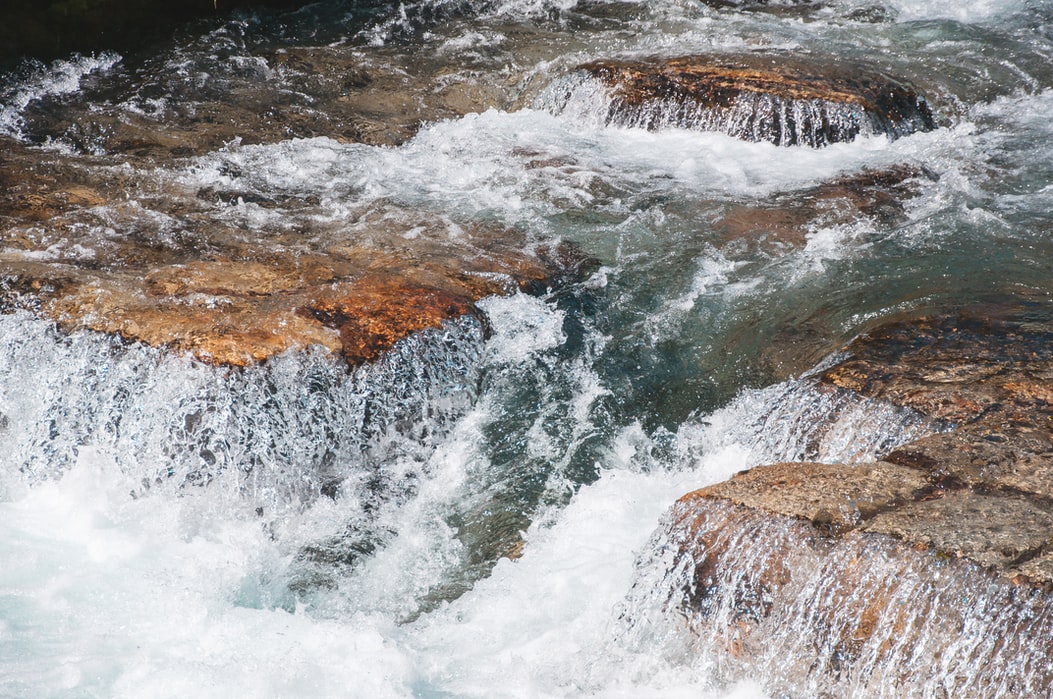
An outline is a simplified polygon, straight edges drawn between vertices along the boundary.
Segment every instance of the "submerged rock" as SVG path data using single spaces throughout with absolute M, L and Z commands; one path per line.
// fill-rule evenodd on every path
M 856 393 L 913 410 L 945 424 L 948 429 L 897 447 L 876 462 L 857 464 L 785 463 L 759 467 L 683 497 L 675 507 L 667 538 L 677 550 L 666 578 L 670 603 L 697 633 L 750 663 L 785 663 L 767 676 L 787 678 L 787 685 L 836 694 L 893 686 L 920 689 L 925 683 L 912 674 L 931 660 L 944 668 L 941 690 L 951 695 L 1044 694 L 1053 686 L 1053 647 L 1044 641 L 1053 625 L 1053 403 L 1048 387 L 1053 369 L 1050 313 L 1036 307 L 986 306 L 952 314 L 900 320 L 877 327 L 846 346 L 845 357 L 816 377 L 820 387 Z M 784 661 L 818 652 L 809 668 Z
M 884 135 L 895 138 L 936 128 L 935 119 L 925 99 L 907 84 L 885 77 L 862 66 L 848 66 L 773 54 L 752 54 L 731 56 L 693 56 L 632 61 L 600 60 L 579 66 L 579 71 L 607 87 L 606 123 L 651 129 L 677 127 L 721 132 L 749 141 L 768 142 L 782 146 L 803 145 L 819 147 L 832 143 L 850 141 L 861 135 Z
M 925 182 L 934 180 L 937 175 L 907 163 L 879 170 L 867 169 L 805 189 L 774 195 L 770 204 L 733 204 L 728 206 L 724 214 L 714 222 L 725 241 L 738 240 L 765 242 L 770 245 L 802 246 L 815 227 L 843 225 L 856 222 L 863 216 L 885 225 L 893 225 L 906 219 L 905 202 L 919 195 Z

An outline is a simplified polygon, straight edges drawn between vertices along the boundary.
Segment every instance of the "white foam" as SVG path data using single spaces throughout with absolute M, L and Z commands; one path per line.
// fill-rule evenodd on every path
M 32 102 L 54 96 L 76 93 L 80 88 L 82 79 L 93 72 L 105 72 L 121 61 L 121 56 L 115 53 L 105 52 L 96 56 L 76 56 L 67 60 L 56 60 L 47 67 L 41 65 L 34 69 L 30 77 L 20 81 L 13 87 L 0 94 L 0 133 L 16 138 L 22 138 L 24 124 L 23 117 L 24 111 Z
M 703 667 L 672 666 L 642 649 L 636 651 L 619 646 L 617 639 L 619 605 L 632 579 L 633 553 L 641 548 L 670 501 L 706 480 L 704 473 L 645 475 L 610 470 L 596 483 L 581 490 L 551 528 L 533 527 L 527 534 L 524 556 L 516 562 L 501 560 L 491 575 L 469 593 L 421 621 L 410 640 L 423 661 L 421 669 L 428 692 L 470 697 L 495 696 L 725 696 L 725 692 L 712 687 Z M 755 688 L 739 687 L 730 696 L 762 696 Z
M 532 109 L 509 113 L 492 110 L 427 127 L 400 149 L 341 144 L 326 138 L 300 139 L 269 145 L 237 146 L 200 158 L 187 170 L 175 175 L 188 187 L 219 187 L 276 196 L 310 194 L 322 198 L 321 210 L 312 213 L 312 220 L 345 221 L 354 207 L 380 199 L 443 211 L 455 217 L 495 215 L 507 223 L 536 225 L 539 219 L 567 208 L 625 206 L 603 193 L 613 187 L 641 191 L 669 191 L 691 196 L 758 196 L 815 184 L 847 171 L 892 164 L 929 147 L 921 134 L 890 142 L 885 137 L 865 138 L 824 148 L 782 148 L 766 143 L 748 143 L 720 134 L 671 129 L 656 133 L 638 129 L 610 128 Z M 294 219 L 285 211 L 241 203 L 219 214 L 248 226 L 292 226 Z M 538 162 L 554 164 L 538 168 Z
M 7 696 L 63 696 L 68 692 L 119 697 L 232 696 L 327 696 L 365 691 L 371 696 L 405 696 L 412 673 L 408 658 L 381 634 L 384 624 L 333 623 L 278 609 L 249 609 L 234 604 L 246 579 L 267 560 L 284 555 L 256 522 L 214 518 L 207 527 L 194 523 L 188 536 L 182 518 L 201 516 L 188 499 L 130 499 L 126 492 L 135 484 L 105 459 L 85 453 L 63 480 L 42 484 L 17 502 L 1 503 L 0 605 L 11 626 L 0 640 L 0 694 Z
M 487 315 L 493 331 L 500 339 L 488 345 L 488 352 L 495 361 L 503 363 L 521 362 L 539 351 L 549 350 L 561 345 L 566 339 L 563 329 L 564 313 L 555 309 L 540 299 L 520 293 L 508 298 L 492 297 L 481 301 L 478 305 Z
M 938 19 L 955 20 L 964 23 L 976 23 L 988 21 L 994 18 L 1023 11 L 1029 6 L 1026 0 L 972 0 L 967 3 L 949 3 L 938 0 L 887 0 L 888 5 L 894 10 L 897 21 L 908 21 Z

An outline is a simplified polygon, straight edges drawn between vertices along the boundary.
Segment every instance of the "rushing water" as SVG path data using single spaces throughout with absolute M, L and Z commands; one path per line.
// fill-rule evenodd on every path
M 0 84 L 0 155 L 27 173 L 56 173 L 105 195 L 60 220 L 84 241 L 35 253 L 55 260 L 100 256 L 117 237 L 157 246 L 249 231 L 259 240 L 325 237 L 371 207 L 420 212 L 450 223 L 495 222 L 524 231 L 530 240 L 562 238 L 600 261 L 591 277 L 539 298 L 521 295 L 482 301 L 490 333 L 468 320 L 406 340 L 382 362 L 351 373 L 318 353 L 290 354 L 247 371 L 219 369 L 86 332 L 65 335 L 25 312 L 0 317 L 0 683 L 1 696 L 754 696 L 820 692 L 786 659 L 760 653 L 753 672 L 729 673 L 718 652 L 661 625 L 632 625 L 642 582 L 662 577 L 650 537 L 677 496 L 760 463 L 790 459 L 861 460 L 941 426 L 852 396 L 817 392 L 804 373 L 869 325 L 896 312 L 1000 296 L 1046 301 L 1053 286 L 1053 5 L 1032 1 L 841 0 L 716 9 L 683 0 L 644 3 L 559 0 L 424 0 L 395 7 L 323 2 L 291 14 L 248 16 L 217 26 L 195 26 L 147 54 L 71 57 L 48 66 L 27 62 Z M 759 48 L 863 62 L 919 86 L 942 128 L 896 139 L 874 136 L 818 149 L 747 143 L 716 133 L 607 126 L 589 94 L 560 105 L 577 63 L 597 59 L 751 50 Z M 878 211 L 819 210 L 787 237 L 776 225 L 744 240 L 729 223 L 744 211 L 788 209 L 837 177 L 904 165 L 918 168 L 917 195 Z M 45 222 L 6 217 L 5 239 L 49 240 Z

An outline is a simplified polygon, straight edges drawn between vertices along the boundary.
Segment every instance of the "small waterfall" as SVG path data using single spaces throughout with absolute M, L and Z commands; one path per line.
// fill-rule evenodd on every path
M 442 436 L 448 424 L 474 403 L 476 387 L 475 367 L 483 349 L 483 330 L 478 320 L 468 316 L 448 323 L 441 329 L 419 333 L 401 342 L 380 361 L 351 371 L 323 352 L 289 353 L 259 366 L 242 369 L 218 368 L 95 333 L 80 332 L 65 336 L 47 322 L 19 314 L 0 316 L 0 428 L 6 448 L 0 456 L 0 474 L 11 483 L 20 479 L 31 482 L 57 477 L 74 464 L 85 446 L 113 458 L 122 471 L 141 480 L 140 495 L 152 489 L 173 489 L 206 484 L 230 472 L 223 480 L 236 494 L 269 513 L 334 492 L 350 474 L 369 479 L 384 476 L 377 466 L 408 450 L 426 453 Z
M 946 426 L 915 411 L 863 396 L 857 393 L 820 384 L 811 377 L 788 381 L 765 388 L 743 391 L 732 403 L 701 421 L 686 423 L 679 431 L 680 459 L 686 463 L 698 463 L 710 454 L 733 448 L 750 452 L 746 462 L 751 466 L 767 463 L 797 461 L 816 461 L 830 463 L 855 463 L 875 460 L 900 445 L 946 428 Z
M 1053 683 L 1053 669 L 1047 664 L 1053 617 L 1045 593 L 1024 585 L 1013 586 L 968 561 L 949 559 L 934 562 L 931 555 L 889 538 L 854 534 L 835 540 L 819 536 L 809 522 L 765 514 L 719 501 L 708 504 L 702 516 L 678 504 L 650 546 L 624 610 L 622 644 L 661 643 L 664 654 L 685 653 L 697 664 L 708 663 L 725 682 L 744 677 L 763 678 L 766 692 L 779 697 L 905 696 L 938 697 L 1041 696 Z
M 836 142 L 850 141 L 860 136 L 884 135 L 892 139 L 935 128 L 931 115 L 923 100 L 918 102 L 916 111 L 905 111 L 892 119 L 867 108 L 857 101 L 838 102 L 819 98 L 798 98 L 760 92 L 740 91 L 727 100 L 700 101 L 688 94 L 649 98 L 639 102 L 620 99 L 618 88 L 607 87 L 602 80 L 585 71 L 579 71 L 555 82 L 538 97 L 534 106 L 589 125 L 644 129 L 652 131 L 674 128 L 716 132 L 753 142 L 766 142 L 781 146 L 805 145 L 820 147 Z M 895 99 L 906 99 L 896 94 Z

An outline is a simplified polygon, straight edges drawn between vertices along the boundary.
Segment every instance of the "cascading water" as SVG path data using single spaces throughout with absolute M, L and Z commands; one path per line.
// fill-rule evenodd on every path
M 655 559 L 646 561 L 623 613 L 624 639 L 661 639 L 661 629 L 675 628 L 687 613 L 697 626 L 688 650 L 682 637 L 653 650 L 657 653 L 683 652 L 692 662 L 720 676 L 759 672 L 768 679 L 765 688 L 775 696 L 957 696 L 1043 696 L 1052 682 L 1043 639 L 1053 623 L 1053 616 L 1038 590 L 1000 586 L 996 578 L 973 564 L 947 560 L 935 567 L 921 557 L 903 556 L 902 544 L 850 535 L 836 544 L 819 542 L 801 548 L 794 543 L 812 537 L 809 523 L 788 519 L 775 521 L 728 504 L 712 507 L 700 528 L 676 525 L 671 538 L 654 542 Z M 728 554 L 720 564 L 686 554 L 695 539 L 706 539 L 707 556 Z M 670 599 L 657 599 L 654 590 L 674 590 Z M 772 613 L 786 600 L 785 612 Z M 660 569 L 664 579 L 651 577 Z
M 883 553 L 860 539 L 817 561 L 786 590 L 789 617 L 735 619 L 745 583 L 729 569 L 723 596 L 703 601 L 720 622 L 687 630 L 673 622 L 686 572 L 652 534 L 680 495 L 754 466 L 784 460 L 864 462 L 947 424 L 819 384 L 809 370 L 882 318 L 966 300 L 1011 294 L 1048 304 L 1053 167 L 1053 13 L 1042 2 L 976 3 L 961 8 L 927 0 L 750 4 L 489 2 L 357 7 L 326 1 L 289 14 L 252 15 L 187 33 L 147 52 L 24 65 L 0 85 L 0 178 L 9 193 L 0 216 L 0 263 L 65 263 L 105 269 L 113 246 L 175 256 L 190 247 L 221 251 L 277 247 L 303 254 L 370 236 L 370 222 L 396 220 L 403 236 L 457 240 L 478 225 L 515 230 L 525 248 L 560 240 L 599 260 L 595 272 L 532 297 L 521 293 L 479 302 L 486 323 L 468 318 L 410 337 L 376 363 L 352 370 L 322 351 L 289 351 L 253 368 L 224 368 L 90 331 L 65 332 L 39 316 L 28 291 L 0 278 L 0 299 L 21 309 L 0 317 L 0 696 L 818 696 L 891 696 L 910 686 L 921 696 L 1049 693 L 1022 634 L 1012 650 L 983 645 L 987 631 L 1031 622 L 1040 634 L 1050 620 L 1024 596 L 984 595 L 984 573 L 969 568 L 957 582 L 876 562 L 864 590 L 887 589 L 911 615 L 941 615 L 947 610 L 914 606 L 916 587 L 929 586 L 952 612 L 937 635 L 899 640 L 896 619 L 879 619 L 844 674 L 809 610 L 811 600 L 837 595 L 829 571 Z M 748 142 L 681 123 L 608 123 L 607 95 L 574 71 L 587 62 L 755 50 L 818 55 L 907 79 L 926 96 L 940 128 L 894 139 L 876 133 L 817 149 Z M 901 193 L 864 206 L 856 188 L 825 189 L 832 181 L 898 169 L 909 174 Z M 770 549 L 726 541 L 746 569 L 776 560 L 780 531 L 762 531 Z M 743 646 L 727 630 L 740 621 L 762 625 Z

